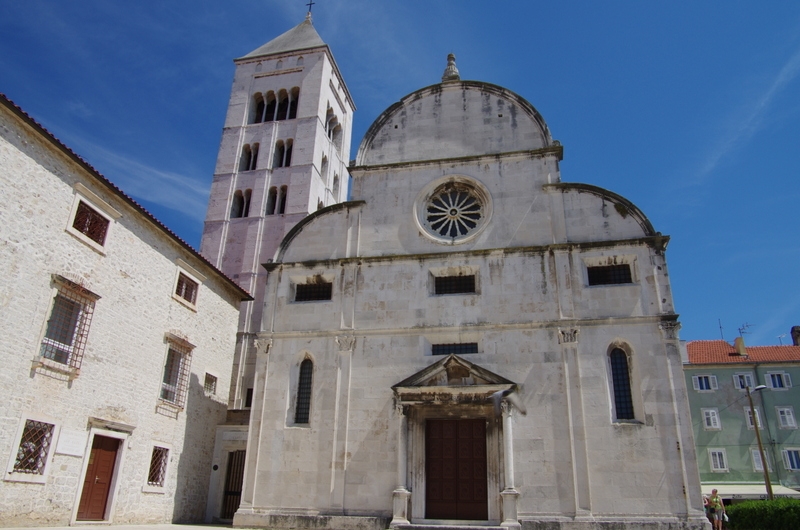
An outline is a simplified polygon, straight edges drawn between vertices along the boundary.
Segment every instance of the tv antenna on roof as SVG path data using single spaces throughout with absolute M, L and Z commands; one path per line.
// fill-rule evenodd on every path
M 779 339 L 779 343 L 782 347 L 782 338 L 786 337 L 787 334 L 783 333 L 785 334 L 778 335 L 777 338 Z
M 721 319 L 718 319 L 718 322 L 720 331 L 721 339 L 724 340 L 723 329 L 723 327 L 721 323 Z
M 746 323 L 739 327 L 738 329 L 740 336 L 743 336 L 743 334 L 748 333 L 750 332 L 746 331 L 751 325 L 747 323 Z

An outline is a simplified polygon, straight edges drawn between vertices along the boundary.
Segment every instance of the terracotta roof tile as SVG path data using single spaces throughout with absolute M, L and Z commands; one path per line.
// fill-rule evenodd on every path
M 734 346 L 722 340 L 712 340 L 710 341 L 691 341 L 686 344 L 690 364 L 720 364 L 743 363 L 786 362 L 800 362 L 800 346 L 746 346 L 747 356 L 741 356 L 737 354 Z

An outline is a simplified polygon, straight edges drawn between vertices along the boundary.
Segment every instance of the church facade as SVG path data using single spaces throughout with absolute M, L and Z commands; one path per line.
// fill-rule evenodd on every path
M 537 110 L 521 96 L 491 83 L 461 80 L 452 55 L 441 82 L 410 93 L 379 116 L 361 142 L 355 163 L 345 171 L 346 136 L 338 149 L 328 118 L 330 106 L 347 136 L 353 107 L 330 52 L 307 21 L 239 61 L 210 204 L 202 251 L 226 273 L 250 280 L 256 301 L 241 321 L 234 407 L 249 410 L 249 427 L 220 426 L 215 462 L 222 466 L 209 499 L 209 517 L 224 503 L 222 485 L 234 453 L 244 454 L 241 499 L 233 518 L 234 526 L 357 528 L 472 525 L 536 528 L 704 528 L 702 504 L 665 251 L 669 238 L 657 232 L 637 206 L 613 192 L 592 185 L 562 182 L 559 167 L 564 151 Z M 252 137 L 270 146 L 269 167 L 252 166 Z M 276 82 L 286 86 L 285 120 L 280 119 L 281 100 Z M 249 215 L 240 216 L 238 192 L 249 201 Z M 289 128 L 294 151 L 289 169 L 285 162 Z M 274 213 L 270 188 L 287 209 Z M 342 184 L 348 170 L 353 179 L 349 200 Z M 338 194 L 329 168 L 338 163 Z M 299 94 L 296 115 L 292 114 L 292 94 Z

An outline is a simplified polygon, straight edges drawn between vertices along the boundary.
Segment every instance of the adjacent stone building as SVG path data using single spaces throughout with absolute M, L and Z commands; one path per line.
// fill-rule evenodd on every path
M 202 520 L 211 470 L 215 426 L 225 420 L 239 304 L 250 296 L 5 97 L 0 95 L 0 304 L 2 335 L 0 342 L 0 384 L 4 398 L 0 404 L 0 454 L 7 465 L 0 486 L 0 526 L 47 526 L 89 521 L 116 523 L 158 523 Z
M 218 517 L 225 502 L 221 484 L 232 485 L 236 466 L 243 467 L 244 481 L 235 526 L 361 528 L 472 524 L 518 528 L 585 528 L 587 523 L 616 528 L 701 528 L 705 525 L 666 257 L 667 236 L 660 235 L 637 207 L 619 195 L 596 186 L 562 182 L 559 167 L 563 152 L 537 110 L 521 96 L 490 83 L 461 80 L 452 55 L 441 82 L 411 93 L 379 116 L 363 139 L 353 166 L 350 201 L 341 193 L 326 201 L 323 160 L 332 161 L 327 107 L 349 124 L 350 101 L 329 51 L 307 21 L 238 62 L 233 92 L 208 214 L 202 252 L 225 271 L 254 287 L 256 303 L 241 320 L 234 407 L 250 410 L 249 427 L 221 426 L 215 460 L 221 471 L 211 489 L 208 518 Z M 259 152 L 292 138 L 298 170 L 281 167 L 274 153 L 245 173 L 250 138 L 263 138 Z M 267 111 L 280 85 L 289 95 L 299 93 L 297 115 Z M 275 219 L 268 190 L 284 186 L 282 178 L 290 178 L 284 221 Z M 248 215 L 240 216 L 238 191 L 246 202 L 251 189 Z M 251 387 L 251 401 L 240 398 Z

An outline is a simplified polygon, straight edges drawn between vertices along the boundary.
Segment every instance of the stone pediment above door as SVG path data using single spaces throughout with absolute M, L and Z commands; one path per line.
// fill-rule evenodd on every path
M 405 379 L 392 387 L 397 399 L 401 404 L 444 403 L 458 402 L 463 403 L 485 403 L 494 396 L 506 395 L 517 390 L 517 384 L 454 354 L 450 354 L 446 357 Z

